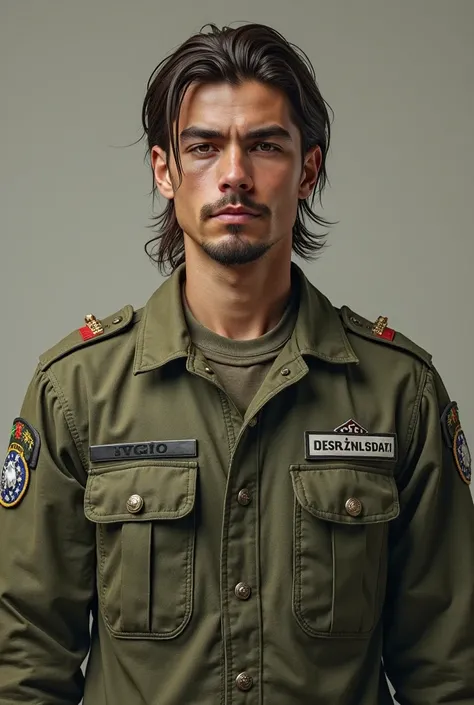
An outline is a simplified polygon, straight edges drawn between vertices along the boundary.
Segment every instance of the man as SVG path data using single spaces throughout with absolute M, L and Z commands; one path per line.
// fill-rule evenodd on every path
M 303 215 L 323 224 L 308 203 L 324 187 L 329 136 L 328 112 L 308 63 L 280 34 L 260 24 L 199 33 L 179 47 L 150 80 L 143 111 L 155 186 L 168 202 L 150 252 L 160 266 L 174 271 L 140 312 L 128 307 L 101 321 L 89 315 L 85 325 L 42 356 L 18 418 L 14 420 L 0 494 L 0 705 L 72 705 L 84 697 L 84 705 L 251 705 L 389 705 L 388 676 L 402 705 L 474 704 L 474 512 L 468 485 L 471 478 L 470 457 L 456 404 L 450 400 L 428 354 L 380 320 L 371 323 L 344 307 L 336 310 L 291 261 L 292 252 L 310 258 L 322 245 L 303 223 Z M 91 647 L 84 680 L 79 667 Z

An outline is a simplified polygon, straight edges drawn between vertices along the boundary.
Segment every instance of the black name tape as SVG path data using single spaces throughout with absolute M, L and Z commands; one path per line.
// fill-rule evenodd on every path
M 192 458 L 197 457 L 197 439 L 185 439 L 183 440 L 149 441 L 144 442 L 98 445 L 90 446 L 89 453 L 91 462 L 106 462 L 122 460 L 139 459 L 178 458 Z

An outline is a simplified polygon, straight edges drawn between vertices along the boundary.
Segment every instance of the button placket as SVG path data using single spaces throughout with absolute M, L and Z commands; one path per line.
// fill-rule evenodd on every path
M 260 423 L 263 408 L 285 389 L 299 381 L 309 370 L 303 358 L 292 358 L 288 363 L 275 371 L 270 381 L 273 387 L 271 392 L 266 391 L 261 400 L 257 397 L 254 408 L 247 410 L 247 422 L 240 429 L 233 446 L 227 484 L 222 543 L 221 568 L 223 635 L 227 663 L 232 664 L 226 673 L 227 697 L 233 703 L 232 691 L 236 686 L 236 680 L 241 674 L 236 675 L 235 667 L 239 665 L 252 669 L 250 688 L 255 686 L 261 676 L 260 669 L 261 657 L 260 650 L 262 617 L 260 601 L 256 599 L 239 600 L 235 598 L 236 582 L 244 575 L 256 597 L 260 589 L 259 579 L 260 573 L 256 544 L 258 539 L 259 473 L 256 432 L 249 432 L 252 427 L 250 420 L 256 417 Z M 252 494 L 247 495 L 248 485 L 252 486 Z M 242 654 L 247 657 L 242 664 Z
M 261 618 L 259 601 L 253 598 L 254 592 L 258 590 L 258 568 L 256 564 L 257 518 L 257 504 L 246 483 L 258 487 L 258 466 L 252 471 L 252 466 L 256 463 L 254 450 L 255 440 L 254 434 L 246 435 L 243 431 L 237 440 L 229 470 L 223 540 L 223 552 L 221 565 L 222 575 L 222 608 L 224 620 L 224 642 L 227 655 L 226 662 L 232 664 L 226 674 L 227 696 L 233 703 L 232 690 L 238 689 L 243 692 L 251 689 L 255 684 L 255 675 L 249 676 L 248 670 L 240 672 L 235 668 L 249 668 L 258 670 L 260 661 L 260 632 Z M 241 661 L 245 653 L 245 662 Z

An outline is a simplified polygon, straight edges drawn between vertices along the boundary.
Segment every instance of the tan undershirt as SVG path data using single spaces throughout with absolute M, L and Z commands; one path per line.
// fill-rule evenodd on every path
M 183 308 L 186 321 L 193 344 L 200 349 L 209 362 L 223 387 L 240 412 L 244 416 L 245 412 L 264 380 L 274 361 L 285 344 L 291 336 L 295 325 L 298 311 L 298 298 L 294 290 L 279 324 L 264 335 L 252 340 L 234 340 L 218 335 L 198 322 L 189 309 L 185 296 L 183 296 Z

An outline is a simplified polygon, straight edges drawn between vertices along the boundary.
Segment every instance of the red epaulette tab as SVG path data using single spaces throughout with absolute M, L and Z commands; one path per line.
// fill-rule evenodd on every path
M 100 320 L 99 320 L 92 314 L 88 314 L 85 318 L 86 326 L 80 328 L 79 331 L 83 340 L 86 341 L 96 337 L 104 332 L 104 329 Z
M 372 333 L 386 340 L 393 341 L 396 333 L 393 329 L 387 327 L 388 317 L 380 316 L 377 320 L 372 329 Z

